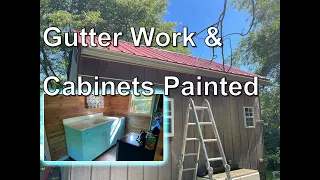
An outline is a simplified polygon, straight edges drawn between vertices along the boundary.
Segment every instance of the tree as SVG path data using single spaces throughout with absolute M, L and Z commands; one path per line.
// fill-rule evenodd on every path
M 149 28 L 154 27 L 156 28 L 156 32 L 166 32 L 170 34 L 175 31 L 174 28 L 177 24 L 176 22 L 166 22 L 162 19 L 162 15 L 166 13 L 167 1 L 159 0 L 98 0 L 75 0 L 71 1 L 67 0 L 40 0 L 40 89 L 44 78 L 52 75 L 58 77 L 62 82 L 66 80 L 67 75 L 68 61 L 70 54 L 70 49 L 62 44 L 61 46 L 52 48 L 46 46 L 43 40 L 43 33 L 45 29 L 51 26 L 55 26 L 63 31 L 70 32 L 74 29 L 79 29 L 86 28 L 87 30 L 94 28 L 97 33 L 103 32 L 107 32 L 111 34 L 115 32 L 122 32 L 121 40 L 132 41 L 130 30 L 130 27 L 138 28 L 143 27 Z M 176 47 L 169 46 L 164 48 L 168 50 L 186 54 L 190 54 L 191 51 L 180 44 Z M 61 84 L 51 84 L 52 87 L 56 86 L 61 87 Z
M 255 3 L 255 20 L 251 32 L 245 37 L 241 39 L 234 54 L 234 64 L 240 64 L 249 66 L 255 73 L 265 76 L 271 79 L 271 85 L 262 89 L 260 94 L 261 100 L 262 118 L 268 125 L 264 127 L 265 147 L 265 154 L 267 162 L 267 169 L 272 170 L 280 170 L 280 0 L 257 0 Z M 230 4 L 235 6 L 239 10 L 244 10 L 251 13 L 251 0 L 233 0 Z
M 267 169 L 270 170 L 280 170 L 280 100 L 279 102 L 280 96 L 280 88 L 279 86 L 275 86 L 270 88 L 264 89 L 261 93 L 262 119 L 268 124 L 264 128 L 265 155 L 266 157 L 267 165 Z
M 254 71 L 259 74 L 266 76 L 272 79 L 273 83 L 280 85 L 280 0 L 257 0 L 255 7 L 255 21 L 253 27 L 253 31 L 250 32 L 248 36 L 242 39 L 239 43 L 235 53 L 234 54 L 236 62 L 245 65 L 252 66 Z M 251 13 L 251 0 L 235 0 L 230 4 L 235 6 L 238 10 L 245 10 Z

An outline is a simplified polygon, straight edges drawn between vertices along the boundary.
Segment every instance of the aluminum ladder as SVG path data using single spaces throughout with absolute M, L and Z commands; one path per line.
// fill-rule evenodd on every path
M 206 167 L 208 171 L 208 175 L 210 180 L 214 180 L 212 167 L 210 165 L 210 161 L 222 161 L 224 166 L 227 177 L 228 180 L 232 180 L 230 173 L 230 167 L 227 163 L 223 148 L 220 139 L 218 132 L 211 109 L 209 102 L 205 99 L 202 104 L 202 106 L 195 106 L 193 101 L 190 97 L 188 104 L 186 114 L 185 125 L 184 129 L 182 149 L 181 154 L 181 158 L 179 161 L 179 169 L 178 180 L 182 180 L 182 175 L 184 171 L 194 171 L 193 179 L 196 180 L 197 178 L 197 172 L 199 160 L 200 151 L 201 145 L 204 154 L 206 163 Z M 221 157 L 209 158 L 207 152 L 205 142 L 217 142 L 218 147 Z M 214 135 L 216 139 L 204 139 L 202 133 L 201 129 L 201 125 L 212 125 Z M 196 141 L 200 140 L 198 144 L 198 151 L 195 153 L 189 153 L 185 154 L 186 141 Z M 195 168 L 189 168 L 183 169 L 184 158 L 190 156 L 196 156 Z M 196 126 L 197 131 L 200 138 L 191 137 L 187 137 L 188 126 Z M 203 122 L 204 110 L 207 110 L 211 122 Z M 195 123 L 189 123 L 189 114 L 191 110 L 192 111 L 195 119 Z M 198 110 L 201 112 L 200 117 L 200 122 L 198 118 L 197 111 Z

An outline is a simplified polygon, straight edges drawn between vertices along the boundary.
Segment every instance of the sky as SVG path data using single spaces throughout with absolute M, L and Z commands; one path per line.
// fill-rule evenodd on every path
M 212 24 L 216 23 L 223 9 L 223 0 L 196 0 L 198 1 L 190 0 L 169 0 L 169 5 L 167 8 L 168 13 L 163 16 L 164 21 L 170 21 L 177 22 L 178 26 L 176 27 L 176 31 L 182 32 L 182 27 L 188 27 L 188 32 L 198 32 Z M 234 9 L 234 7 L 230 7 L 227 5 L 227 9 L 226 16 L 223 22 L 223 34 L 227 34 L 233 32 L 239 32 L 246 31 L 249 27 L 251 20 L 250 14 L 246 12 L 240 12 Z M 193 56 L 199 57 L 207 59 L 212 59 L 212 49 L 208 47 L 205 43 L 204 39 L 199 39 L 194 36 L 194 40 L 197 47 L 193 47 L 189 46 L 192 52 Z M 237 46 L 237 42 L 242 38 L 238 35 L 234 35 L 230 37 L 232 41 L 231 46 L 234 51 Z M 215 61 L 222 63 L 221 54 L 221 48 L 216 48 L 215 53 L 218 57 Z M 229 42 L 225 41 L 228 43 L 225 47 L 225 58 L 230 54 Z M 198 36 L 200 37 L 205 37 L 209 34 L 205 31 Z M 246 69 L 246 67 L 241 67 L 241 69 Z M 249 17 L 248 21 L 245 20 Z

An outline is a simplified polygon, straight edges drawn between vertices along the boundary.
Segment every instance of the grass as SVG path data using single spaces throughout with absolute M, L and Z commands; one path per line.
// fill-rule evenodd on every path
M 267 180 L 280 180 L 280 175 L 275 175 L 274 177 L 272 171 L 268 171 L 266 172 Z

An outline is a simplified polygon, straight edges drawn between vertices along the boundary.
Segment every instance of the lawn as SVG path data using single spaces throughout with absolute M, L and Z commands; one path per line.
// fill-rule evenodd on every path
M 280 175 L 277 175 L 273 176 L 272 171 L 268 171 L 266 172 L 267 176 L 267 180 L 280 180 Z

